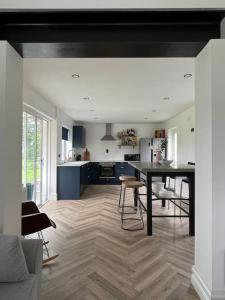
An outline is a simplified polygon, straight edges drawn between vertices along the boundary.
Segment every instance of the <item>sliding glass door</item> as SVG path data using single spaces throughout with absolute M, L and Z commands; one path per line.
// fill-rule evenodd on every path
M 41 205 L 47 200 L 48 196 L 48 152 L 49 130 L 49 124 L 48 120 L 36 115 L 29 112 L 23 112 L 23 138 L 22 161 L 22 176 L 23 184 L 27 189 L 27 196 L 28 200 L 32 200 L 36 202 L 37 205 Z

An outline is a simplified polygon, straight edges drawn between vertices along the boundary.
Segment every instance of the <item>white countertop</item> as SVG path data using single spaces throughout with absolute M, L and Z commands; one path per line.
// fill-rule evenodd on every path
M 104 160 L 100 160 L 84 161 L 76 161 L 68 162 L 60 164 L 58 164 L 56 165 L 62 167 L 71 166 L 75 166 L 79 167 L 86 164 L 90 162 L 101 162 L 105 163 L 110 162 L 114 163 L 119 162 L 127 162 L 129 161 L 119 160 L 108 160 L 104 159 L 106 160 L 102 159 Z
M 73 162 L 68 162 L 56 165 L 61 167 L 65 167 L 70 166 L 68 167 L 74 166 L 79 167 L 84 165 L 90 162 L 91 161 L 71 161 Z

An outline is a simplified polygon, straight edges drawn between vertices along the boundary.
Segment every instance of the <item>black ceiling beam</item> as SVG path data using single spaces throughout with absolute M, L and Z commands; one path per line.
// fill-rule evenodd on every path
M 24 57 L 191 57 L 197 55 L 210 39 L 220 38 L 220 23 L 225 15 L 225 11 L 217 10 L 176 11 L 160 10 L 155 10 L 151 11 L 25 11 L 4 11 L 0 12 L 0 39 L 9 41 L 20 54 Z

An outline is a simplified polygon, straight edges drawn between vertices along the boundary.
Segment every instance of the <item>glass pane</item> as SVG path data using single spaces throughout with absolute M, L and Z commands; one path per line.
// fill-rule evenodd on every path
M 35 198 L 35 185 L 34 187 L 35 181 L 35 175 L 36 147 L 36 126 L 35 117 L 27 113 L 26 116 L 26 183 L 28 191 L 28 200 L 34 200 Z
M 23 124 L 22 141 L 22 182 L 23 186 L 26 186 L 26 114 L 27 113 L 23 112 Z
M 41 119 L 37 118 L 36 121 L 36 161 L 35 187 L 36 193 L 36 203 L 37 205 L 41 204 L 41 172 L 42 148 L 42 140 L 41 142 L 42 136 L 42 123 Z
M 42 127 L 42 203 L 43 203 L 49 199 L 47 199 L 48 195 L 48 191 L 47 188 L 48 184 L 47 180 L 48 164 L 47 165 L 48 161 L 48 122 L 45 120 L 43 120 Z

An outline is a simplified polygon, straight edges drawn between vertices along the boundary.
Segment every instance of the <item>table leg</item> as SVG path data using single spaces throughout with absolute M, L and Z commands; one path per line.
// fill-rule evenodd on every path
M 195 234 L 195 174 L 191 174 L 189 177 L 190 182 L 189 189 L 190 189 L 189 192 L 190 193 L 189 198 L 190 198 L 189 203 L 190 203 L 189 208 L 190 210 L 189 215 L 190 213 L 189 222 L 189 234 L 190 236 L 194 236 Z
M 146 177 L 147 193 L 147 235 L 152 235 L 152 177 L 150 173 L 148 172 Z
M 162 207 L 165 207 L 166 205 L 166 201 L 164 198 L 162 201 Z M 162 183 L 163 181 L 166 185 L 166 176 L 162 176 Z
M 138 189 L 134 189 L 134 207 L 137 207 L 138 199 Z M 140 176 L 140 172 L 136 169 L 135 170 L 135 176 L 139 181 Z

